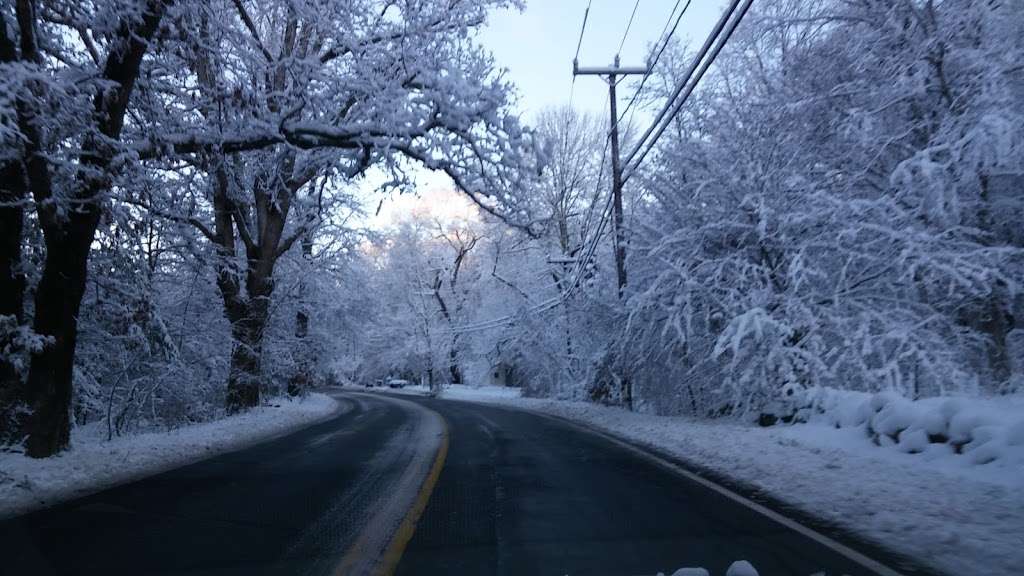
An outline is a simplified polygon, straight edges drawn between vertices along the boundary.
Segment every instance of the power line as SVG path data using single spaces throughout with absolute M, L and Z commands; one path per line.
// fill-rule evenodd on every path
M 488 330 L 506 326 L 525 313 L 529 314 L 547 311 L 566 301 L 579 287 L 586 267 L 593 258 L 598 244 L 611 214 L 611 194 L 602 212 L 602 216 L 595 233 L 590 242 L 584 246 L 584 257 L 578 257 L 570 275 L 572 279 L 567 290 L 530 307 L 526 311 L 507 315 L 474 324 L 452 327 L 447 332 L 465 333 Z
M 588 19 L 589 14 L 591 7 L 592 0 L 588 0 L 588 4 L 585 10 L 580 32 L 577 46 L 574 58 L 574 60 L 578 60 L 579 55 Z
M 676 11 L 683 0 L 677 0 L 670 13 L 658 42 L 660 46 L 649 65 L 649 69 L 652 73 L 660 60 L 676 31 L 684 15 L 687 11 L 693 0 L 688 0 L 677 17 Z M 637 101 L 651 74 L 648 74 L 643 77 L 639 86 L 620 117 L 619 122 L 629 112 L 635 113 L 634 105 Z M 632 126 L 632 114 L 628 125 Z M 672 21 L 672 17 L 676 15 L 674 25 Z
M 623 177 L 624 182 L 634 172 L 675 117 L 730 38 L 749 9 L 754 0 L 733 0 L 711 33 L 693 62 L 667 102 L 626 160 L 628 172 Z M 592 259 L 609 220 L 612 210 L 612 195 L 609 194 L 596 229 L 589 242 L 585 239 L 582 251 L 570 273 L 571 281 L 566 291 L 545 300 L 516 315 L 507 315 L 483 322 L 453 328 L 449 331 L 462 333 L 492 329 L 508 325 L 523 314 L 547 311 L 564 302 L 578 289 L 586 268 Z M 662 45 L 650 67 L 660 58 L 692 0 L 688 0 L 668 35 L 663 38 Z M 639 3 L 637 0 L 622 40 L 621 48 L 629 31 Z M 588 3 L 581 32 L 580 45 L 590 7 Z M 646 74 L 630 105 L 635 101 L 647 78 Z M 602 167 L 596 184 L 599 191 L 604 172 Z M 732 18 L 741 1 L 744 2 L 736 18 Z M 615 120 L 613 129 L 625 115 L 625 111 Z M 606 138 L 602 158 L 607 150 L 609 138 Z M 669 17 L 670 22 L 678 4 L 678 0 Z M 586 227 L 583 234 L 586 239 Z
M 611 215 L 612 201 L 610 193 L 602 211 L 602 215 L 590 242 L 585 242 L 582 251 L 583 257 L 578 257 L 569 275 L 571 279 L 567 290 L 530 307 L 526 310 L 481 322 L 452 327 L 446 332 L 453 333 L 465 333 L 489 330 L 503 327 L 508 325 L 523 315 L 544 312 L 551 309 L 564 302 L 573 295 L 581 284 L 583 274 L 593 257 Z M 600 189 L 600 184 L 604 172 L 599 178 L 597 189 Z
M 666 104 L 626 158 L 626 166 L 624 179 L 628 179 L 650 151 L 692 93 L 709 67 L 714 61 L 752 4 L 753 0 L 744 0 L 743 5 L 734 19 L 733 17 L 742 0 L 734 0 L 720 19 L 678 84 Z
M 669 108 L 685 87 L 697 63 L 704 58 L 707 52 L 715 41 L 739 4 L 740 0 L 732 0 L 731 4 L 722 15 L 700 50 L 693 64 L 677 86 L 662 109 L 647 130 L 640 139 L 632 152 L 626 157 L 627 166 L 642 144 L 646 141 L 667 112 Z
M 617 121 L 619 124 L 629 113 L 629 117 L 626 127 L 626 134 L 632 133 L 633 122 L 638 106 L 635 107 L 646 84 L 669 44 L 692 1 L 688 0 L 672 24 L 672 19 L 682 0 L 677 0 L 667 20 L 658 42 L 660 46 L 649 65 L 649 73 L 643 77 L 637 89 Z
M 580 51 L 585 32 L 591 6 L 592 0 L 588 0 L 587 6 L 585 10 L 579 36 L 576 50 L 573 61 L 575 66 L 578 61 Z M 569 107 L 572 108 L 573 98 L 574 100 L 575 75 L 573 75 L 570 88 Z
M 688 96 L 731 36 L 754 0 L 746 0 L 738 16 L 731 23 L 725 33 L 725 37 L 720 39 L 723 30 L 735 12 L 741 0 L 734 0 L 706 41 L 697 62 L 703 59 L 710 46 L 717 42 L 711 55 L 696 77 L 693 85 L 686 95 Z M 589 246 L 585 247 L 584 254 L 577 261 L 577 265 L 574 269 L 573 278 L 568 291 L 563 296 L 563 300 L 567 298 L 577 289 L 584 270 L 592 258 L 609 218 L 612 198 L 609 194 L 600 222 Z M 670 32 L 666 35 L 664 30 L 661 45 L 651 66 L 660 59 L 691 2 L 688 0 L 676 19 Z M 654 144 L 685 102 L 685 98 L 676 104 L 671 114 L 652 139 L 650 145 Z M 678 88 L 655 123 L 665 116 L 667 110 L 673 107 L 673 100 L 682 91 Z M 680 2 L 678 0 L 666 24 L 666 31 Z M 649 129 L 638 145 L 637 149 L 653 130 Z M 632 171 L 636 169 L 643 157 L 640 157 L 632 167 Z M 634 96 L 634 101 L 642 89 L 643 81 Z M 684 80 L 683 86 L 692 74 L 692 68 Z M 635 149 L 627 161 L 627 167 L 630 159 L 636 154 Z M 603 169 L 598 180 L 599 187 L 603 174 Z M 616 118 L 616 124 L 621 121 L 622 117 Z M 649 75 L 644 75 L 645 82 Z M 637 9 L 634 5 L 634 16 Z
M 631 28 L 633 22 L 637 12 L 640 0 L 636 0 L 630 18 L 628 22 L 622 38 L 618 49 L 618 53 L 621 53 L 623 47 Z
M 595 204 L 599 198 L 604 175 L 604 167 L 610 142 L 610 129 L 605 136 L 599 164 L 599 172 L 593 195 Z M 588 211 L 587 218 L 584 223 L 582 230 L 584 239 L 589 231 L 593 211 Z M 610 94 L 606 93 L 605 97 L 605 101 L 602 105 L 602 109 L 607 105 Z
M 638 11 L 640 0 L 635 0 L 634 5 L 612 65 L 608 67 L 579 68 L 578 62 L 574 62 L 574 75 L 589 75 L 600 76 L 606 79 L 609 91 L 610 115 L 610 138 L 612 165 L 612 189 L 614 224 L 614 239 L 613 243 L 618 294 L 622 298 L 627 281 L 626 255 L 623 214 L 619 130 L 620 117 L 617 111 L 618 101 L 616 90 L 619 79 L 631 75 L 640 74 L 646 76 L 651 72 L 648 66 L 620 66 L 620 53 L 628 36 Z
M 660 45 L 654 57 L 648 65 L 646 73 L 623 114 L 612 119 L 613 123 L 609 131 L 609 138 L 605 139 L 605 153 L 610 139 L 610 130 L 615 130 L 629 111 L 633 107 L 650 75 L 650 72 L 665 51 L 683 16 L 692 1 L 688 0 L 676 19 L 674 26 L 672 19 L 683 0 L 677 0 L 666 20 L 665 26 L 658 38 L 654 46 Z M 585 245 L 584 256 L 578 260 L 578 265 L 574 272 L 566 297 L 579 288 L 581 277 L 593 256 L 610 216 L 612 203 L 612 195 L 608 195 L 598 228 L 589 247 Z M 636 0 L 620 46 L 621 52 L 632 26 L 640 1 Z M 603 169 L 598 179 L 598 189 L 600 189 L 601 179 L 604 174 Z M 604 154 L 602 153 L 602 167 Z M 632 115 L 630 119 L 632 125 Z

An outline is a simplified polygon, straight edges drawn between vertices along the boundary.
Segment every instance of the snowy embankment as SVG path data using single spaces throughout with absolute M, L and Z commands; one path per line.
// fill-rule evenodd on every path
M 148 432 L 106 440 L 106 429 L 99 423 L 73 429 L 70 449 L 53 458 L 33 459 L 18 453 L 0 452 L 0 518 L 15 515 L 101 490 L 119 484 L 181 466 L 269 439 L 325 419 L 339 410 L 339 402 L 323 394 L 311 394 L 300 400 L 276 399 L 269 404 L 239 415 L 162 432 Z
M 871 397 L 837 393 L 818 398 L 805 423 L 765 428 L 728 422 L 654 416 L 581 402 L 522 398 L 507 389 L 446 388 L 446 398 L 506 405 L 566 418 L 651 447 L 729 478 L 816 517 L 867 538 L 945 573 L 1020 576 L 1024 566 L 1024 398 L 933 400 L 913 403 L 888 396 Z

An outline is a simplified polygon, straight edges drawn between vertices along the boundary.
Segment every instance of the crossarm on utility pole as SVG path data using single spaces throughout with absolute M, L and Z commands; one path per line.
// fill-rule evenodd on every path
M 644 75 L 648 73 L 647 67 L 643 66 L 621 67 L 614 66 L 608 67 L 579 67 L 574 65 L 574 75 Z

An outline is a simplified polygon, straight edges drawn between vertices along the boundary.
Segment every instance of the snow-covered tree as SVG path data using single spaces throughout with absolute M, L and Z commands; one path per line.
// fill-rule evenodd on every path
M 335 193 L 371 166 L 383 166 L 394 176 L 391 186 L 405 186 L 408 161 L 446 173 L 481 209 L 516 226 L 534 229 L 534 215 L 522 198 L 536 174 L 534 147 L 507 104 L 508 86 L 472 34 L 490 10 L 515 1 L 265 1 L 181 2 L 161 1 L 69 3 L 21 0 L 0 10 L 4 106 L 1 121 L 4 150 L 2 273 L 3 361 L 1 366 L 6 438 L 27 438 L 28 453 L 45 457 L 67 445 L 78 318 L 97 230 L 113 204 L 135 206 L 158 218 L 195 228 L 191 234 L 175 232 L 193 253 L 210 257 L 233 342 L 227 399 L 231 410 L 258 403 L 264 335 L 271 315 L 278 260 L 301 245 L 335 205 Z M 41 230 L 45 249 L 41 271 L 24 270 L 25 221 Z M 28 280 L 35 302 L 27 311 L 22 301 Z
M 907 2 L 816 3 L 766 2 L 744 25 L 663 146 L 644 183 L 655 200 L 645 211 L 635 264 L 638 293 L 630 303 L 630 339 L 641 352 L 648 398 L 659 409 L 712 414 L 762 409 L 793 387 L 827 385 L 866 390 L 892 389 L 914 397 L 953 391 L 998 390 L 1008 377 L 1006 335 L 1019 315 L 1022 276 L 1021 243 L 993 220 L 991 183 L 996 177 L 1022 180 L 1020 73 L 1014 59 L 1021 51 L 1021 7 L 1004 3 Z

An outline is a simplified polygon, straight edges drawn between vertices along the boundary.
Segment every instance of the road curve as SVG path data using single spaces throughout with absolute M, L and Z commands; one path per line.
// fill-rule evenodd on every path
M 335 417 L 286 436 L 117 487 L 47 509 L 0 522 L 0 574 L 23 575 L 192 575 L 336 574 L 344 563 L 346 573 L 366 573 L 368 559 L 374 560 L 412 504 L 440 441 L 441 422 L 434 413 L 401 399 L 346 394 L 336 396 L 348 406 Z
M 401 575 L 488 574 L 613 575 L 671 573 L 682 567 L 704 567 L 721 576 L 734 560 L 748 560 L 765 576 L 809 576 L 816 574 L 863 576 L 883 574 L 919 575 L 927 573 L 876 548 L 868 552 L 884 561 L 879 570 L 869 569 L 829 547 L 801 526 L 789 527 L 688 477 L 633 448 L 559 419 L 507 408 L 442 400 L 420 399 L 421 404 L 441 414 L 448 423 L 451 447 L 441 476 L 396 573 Z
M 784 525 L 623 444 L 558 419 L 506 408 L 435 399 L 345 392 L 336 395 L 349 409 L 329 420 L 290 435 L 0 523 L 0 574 L 116 574 L 234 575 L 293 574 L 325 575 L 378 573 L 408 575 L 547 574 L 610 575 L 669 573 L 682 566 L 704 566 L 721 575 L 732 560 L 751 560 L 762 576 L 879 575 L 811 536 Z M 870 552 L 907 576 L 924 574 L 874 549 Z

